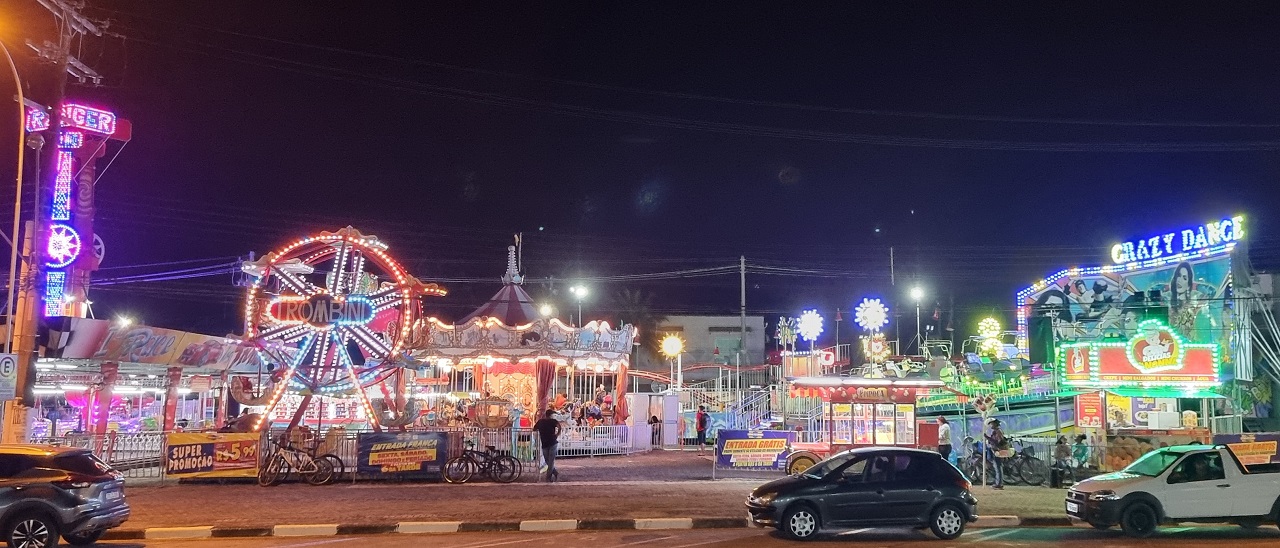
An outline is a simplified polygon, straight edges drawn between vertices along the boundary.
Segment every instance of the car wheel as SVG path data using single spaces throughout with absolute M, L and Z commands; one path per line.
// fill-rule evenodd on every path
M 41 548 L 55 546 L 58 541 L 57 523 L 45 514 L 32 513 L 20 515 L 9 522 L 4 532 L 5 539 L 11 548 Z
M 1122 529 L 1127 535 L 1137 538 L 1147 538 L 1154 534 L 1158 526 L 1158 517 L 1154 509 L 1149 504 L 1138 502 L 1130 505 L 1123 511 L 1120 524 Z
M 63 535 L 63 539 L 73 546 L 85 546 L 93 544 L 99 540 L 105 533 L 106 529 L 98 529 L 79 533 Z
M 966 520 L 964 513 L 957 506 L 946 504 L 935 509 L 930 518 L 930 528 L 934 535 L 943 540 L 951 540 L 959 537 L 964 531 Z
M 1104 523 L 1094 522 L 1088 522 L 1091 527 L 1098 530 L 1109 530 L 1112 526 Z
M 792 507 L 785 513 L 779 527 L 782 533 L 793 539 L 800 540 L 812 539 L 818 532 L 820 528 L 820 520 L 816 511 L 810 506 L 806 504 L 800 504 Z

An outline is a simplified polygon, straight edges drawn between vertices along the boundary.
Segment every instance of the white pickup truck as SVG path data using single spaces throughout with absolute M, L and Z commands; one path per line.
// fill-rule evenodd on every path
M 1148 453 L 1122 470 L 1080 482 L 1071 488 L 1066 499 L 1066 513 L 1073 519 L 1086 522 L 1101 530 L 1118 525 L 1130 536 L 1145 537 L 1151 536 L 1162 522 L 1235 523 L 1247 528 L 1280 520 L 1280 465 L 1268 464 L 1244 467 L 1227 446 L 1187 445 L 1162 448 Z

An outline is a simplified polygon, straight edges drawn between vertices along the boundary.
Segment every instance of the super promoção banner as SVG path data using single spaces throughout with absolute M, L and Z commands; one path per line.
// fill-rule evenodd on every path
M 716 467 L 723 469 L 752 470 L 784 470 L 791 445 L 795 439 L 795 431 L 753 430 L 719 430 L 716 442 Z
M 358 473 L 365 475 L 393 475 L 408 479 L 438 479 L 442 477 L 442 466 L 449 457 L 447 447 L 447 434 L 440 432 L 412 432 L 410 433 L 361 433 L 358 437 Z
M 169 477 L 188 478 L 253 478 L 257 476 L 260 433 L 172 433 L 167 435 L 165 457 L 165 475 Z

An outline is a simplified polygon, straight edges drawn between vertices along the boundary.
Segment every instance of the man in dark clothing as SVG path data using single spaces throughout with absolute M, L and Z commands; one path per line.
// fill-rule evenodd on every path
M 558 438 L 561 432 L 561 424 L 553 418 L 553 410 L 546 410 L 543 419 L 538 420 L 532 428 L 539 435 L 545 467 L 547 481 L 558 481 L 559 473 L 555 466 L 555 460 L 558 447 Z
M 706 437 L 709 418 L 704 405 L 699 405 L 698 410 L 695 416 L 696 436 L 696 441 L 699 455 L 703 454 L 706 443 Z

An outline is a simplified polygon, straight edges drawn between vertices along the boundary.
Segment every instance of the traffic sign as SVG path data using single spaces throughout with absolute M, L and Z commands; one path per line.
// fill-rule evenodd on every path
M 16 395 L 18 371 L 18 360 L 16 354 L 0 354 L 0 401 L 15 399 Z

